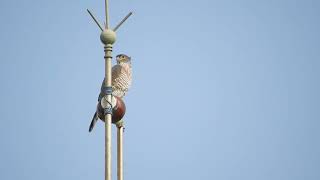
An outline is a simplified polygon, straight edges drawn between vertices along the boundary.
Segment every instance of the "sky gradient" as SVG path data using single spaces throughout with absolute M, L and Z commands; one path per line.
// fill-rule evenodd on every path
M 264 1 L 245 0 L 235 1 L 227 0 L 221 1 L 209 0 L 187 1 L 180 0 L 144 1 L 110 0 L 110 22 L 113 27 L 131 10 L 135 13 L 117 32 L 117 41 L 114 46 L 113 56 L 124 53 L 132 57 L 134 84 L 125 98 L 127 112 L 125 117 L 124 150 L 124 179 L 129 180 L 158 180 L 173 179 L 196 180 L 320 180 L 320 80 L 320 1 L 310 0 L 277 0 Z M 104 179 L 104 127 L 102 122 L 98 122 L 93 132 L 89 134 L 88 129 L 95 107 L 104 73 L 103 46 L 99 39 L 100 31 L 86 12 L 87 8 L 91 9 L 101 22 L 104 18 L 104 1 L 52 1 L 0 0 L 0 65 L 1 95 L 0 108 L 1 117 L 0 136 L 0 180 L 61 180 L 65 179 L 90 180 Z M 115 129 L 113 127 L 113 180 L 116 178 Z

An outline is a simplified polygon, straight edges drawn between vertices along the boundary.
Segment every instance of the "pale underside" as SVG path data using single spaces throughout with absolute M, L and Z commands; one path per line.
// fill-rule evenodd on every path
M 112 67 L 112 91 L 113 89 L 112 95 L 122 98 L 123 98 L 129 89 L 131 85 L 132 80 L 131 71 L 131 64 L 127 63 L 120 63 L 122 64 L 117 64 Z M 103 97 L 103 95 L 104 94 L 100 93 L 98 101 L 99 100 Z M 102 87 L 104 84 L 104 80 L 102 83 Z
M 112 94 L 121 98 L 125 96 L 131 85 L 132 80 L 131 73 L 131 65 L 128 63 L 122 63 L 120 64 L 114 65 L 112 68 L 112 86 L 113 90 Z

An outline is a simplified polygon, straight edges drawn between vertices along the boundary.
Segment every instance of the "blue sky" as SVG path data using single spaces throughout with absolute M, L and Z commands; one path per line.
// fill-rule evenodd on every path
M 168 1 L 144 1 L 110 0 L 111 25 L 115 26 L 130 10 L 135 13 L 117 32 L 118 37 L 114 47 L 114 54 L 125 53 L 132 57 L 134 82 L 125 100 L 127 106 L 124 151 L 124 179 L 164 179 L 275 180 L 320 180 L 320 130 L 320 94 L 320 46 L 319 1 L 303 0 L 256 1 L 250 0 L 230 1 L 211 1 L 207 0 L 191 1 L 174 0 Z M 104 18 L 103 1 L 51 1 L 1 0 L 0 5 L 0 65 L 1 95 L 0 108 L 1 115 L 0 138 L 0 179 L 7 180 L 29 179 L 36 180 L 79 179 L 104 179 L 104 134 L 103 123 L 99 122 L 92 133 L 88 134 L 88 127 L 95 108 L 101 81 L 104 75 L 103 46 L 99 39 L 100 32 L 85 10 L 90 8 L 101 22 Z M 113 162 L 113 179 L 116 179 L 115 158 Z M 112 153 L 115 157 L 115 127 Z

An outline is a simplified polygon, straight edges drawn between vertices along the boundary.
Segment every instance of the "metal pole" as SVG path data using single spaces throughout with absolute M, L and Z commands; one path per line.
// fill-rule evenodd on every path
M 111 180 L 111 131 L 112 115 L 109 113 L 105 115 L 105 180 Z M 104 59 L 105 57 L 105 81 L 104 83 L 106 87 L 111 87 L 111 75 L 112 77 L 111 68 L 111 62 L 112 58 L 111 54 L 112 50 L 112 45 L 110 44 L 106 44 L 104 47 L 105 54 Z M 106 95 L 107 101 L 110 102 L 112 101 L 112 98 L 111 94 L 107 94 L 109 95 Z M 110 104 L 107 105 L 110 106 Z
M 112 55 L 112 45 L 116 40 L 116 35 L 115 31 L 128 19 L 128 17 L 132 15 L 131 11 L 113 30 L 109 28 L 109 21 L 108 0 L 105 0 L 105 12 L 106 16 L 105 29 L 103 29 L 99 22 L 89 10 L 87 10 L 90 15 L 101 30 L 100 39 L 105 46 L 104 47 L 105 57 L 104 55 L 105 63 L 105 71 L 104 88 L 109 91 L 110 89 L 110 93 L 107 93 L 105 97 L 107 102 L 107 107 L 102 107 L 109 112 L 105 112 L 105 170 L 105 180 L 111 180 L 111 136 L 112 114 L 112 108 L 110 103 L 112 102 L 112 71 L 111 67 Z M 118 177 L 118 180 L 123 180 L 123 125 L 118 126 L 117 124 L 118 130 L 118 141 L 117 145 L 118 149 L 118 154 L 117 158 L 118 164 L 117 163 L 118 169 L 117 173 Z
M 123 180 L 123 135 L 124 127 L 122 126 L 118 126 L 120 127 L 117 127 L 117 157 L 117 175 L 118 179 L 116 180 Z
M 108 9 L 108 0 L 105 0 L 105 7 L 106 19 L 106 23 L 105 28 L 108 29 L 109 29 L 109 17 L 108 12 L 109 14 Z

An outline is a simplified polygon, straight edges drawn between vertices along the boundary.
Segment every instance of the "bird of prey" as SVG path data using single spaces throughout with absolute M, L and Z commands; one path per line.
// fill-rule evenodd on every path
M 112 95 L 121 98 L 123 98 L 129 89 L 131 85 L 132 81 L 132 76 L 131 59 L 130 57 L 124 54 L 120 54 L 116 56 L 116 58 L 117 64 L 112 67 Z M 97 112 L 94 113 L 89 129 L 89 132 L 93 131 L 92 130 L 99 118 Z M 100 92 L 98 99 L 98 103 L 99 102 L 104 96 L 103 92 Z M 105 86 L 104 85 L 104 82 L 103 80 L 101 87 Z

